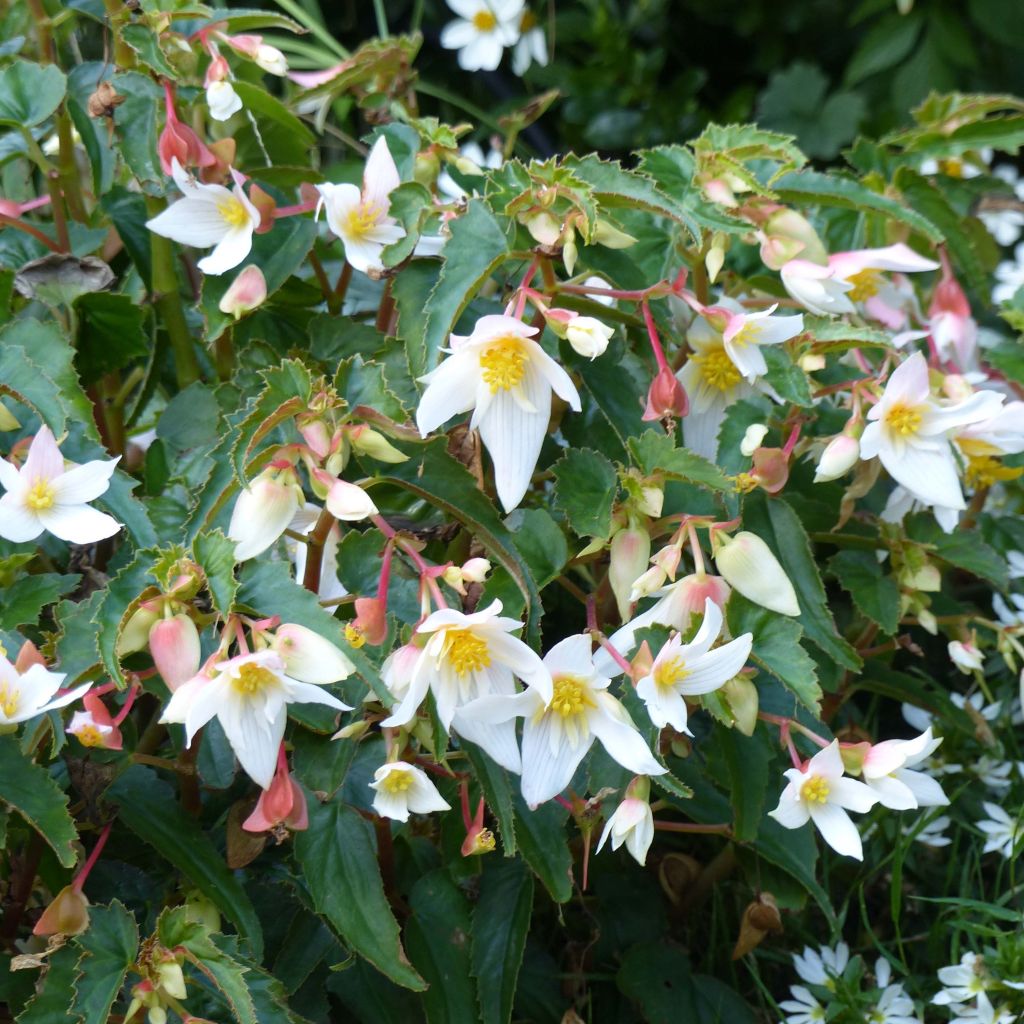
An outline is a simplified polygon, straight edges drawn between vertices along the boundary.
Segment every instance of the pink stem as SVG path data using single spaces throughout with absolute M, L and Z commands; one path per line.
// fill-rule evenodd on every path
M 659 371 L 669 369 L 668 365 L 646 297 L 641 303 L 641 308 L 652 349 Z
M 125 719 L 129 713 L 141 689 L 139 685 L 135 683 L 128 692 L 123 706 L 116 716 L 112 719 L 112 723 L 115 727 L 120 725 Z
M 632 678 L 632 666 L 626 659 L 610 642 L 603 634 L 598 634 L 598 641 L 600 645 L 612 658 L 628 677 Z
M 394 543 L 390 542 L 386 545 L 383 557 L 377 595 L 378 600 L 386 603 L 388 593 L 392 560 L 394 549 Z
M 274 212 L 275 219 L 308 213 L 313 211 L 317 208 L 318 200 L 288 206 L 277 207 Z
M 81 891 L 91 871 L 98 859 L 106 842 L 112 828 L 113 823 L 111 820 L 103 829 L 94 847 L 82 868 L 71 884 L 76 891 Z

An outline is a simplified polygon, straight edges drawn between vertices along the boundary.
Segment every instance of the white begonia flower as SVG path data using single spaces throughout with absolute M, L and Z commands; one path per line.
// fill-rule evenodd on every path
M 550 357 L 533 338 L 539 330 L 506 315 L 487 315 L 478 320 L 470 336 L 451 336 L 450 357 L 420 380 L 426 384 L 416 415 L 417 426 L 424 437 L 454 416 L 474 409 L 469 428 L 478 430 L 494 464 L 495 487 L 505 512 L 515 508 L 526 493 L 548 428 L 553 390 L 577 413 L 581 410 L 580 395 L 565 370 Z
M 269 548 L 287 529 L 305 499 L 293 466 L 289 463 L 283 465 L 272 463 L 241 491 L 236 499 L 228 529 L 228 537 L 236 542 L 235 557 L 237 561 L 244 561 L 254 557 Z
M 1006 209 L 1002 210 L 979 210 L 977 215 L 999 246 L 1008 246 L 1016 243 L 1024 230 L 1024 213 L 1019 209 Z M 1016 166 L 1005 164 L 992 169 L 992 175 L 1002 180 L 1011 186 L 1018 200 L 1024 200 L 1024 182 L 1020 179 Z
M 949 801 L 936 780 L 926 773 L 909 770 L 929 758 L 943 741 L 934 737 L 930 727 L 913 740 L 888 740 L 871 746 L 863 761 L 862 775 L 865 782 L 877 796 L 882 806 L 896 810 L 949 805 Z
M 803 332 L 803 314 L 788 316 L 772 316 L 778 305 L 774 304 L 765 310 L 754 312 L 734 312 L 722 306 L 726 321 L 722 335 L 725 352 L 742 377 L 750 384 L 767 372 L 767 365 L 759 346 L 780 344 Z
M 228 79 L 211 82 L 206 89 L 206 98 L 210 114 L 213 119 L 219 121 L 226 121 L 243 107 L 243 103 Z
M 576 353 L 585 358 L 592 360 L 606 351 L 610 339 L 614 333 L 614 328 L 607 325 L 592 317 L 586 316 L 576 316 L 566 324 L 566 339 Z
M 321 551 L 321 572 L 318 596 L 321 602 L 335 601 L 349 593 L 338 577 L 339 558 L 338 553 L 341 540 L 341 534 L 338 525 L 333 523 L 328 533 Z M 288 526 L 288 530 L 308 536 L 313 529 L 322 510 L 319 506 L 307 502 L 296 511 Z M 289 557 L 293 563 L 296 581 L 301 583 L 304 577 L 308 546 L 302 543 L 288 538 L 285 545 Z
M 983 958 L 972 952 L 966 952 L 961 958 L 960 963 L 940 968 L 937 973 L 938 979 L 944 988 L 931 1000 L 934 1005 L 949 1005 L 967 1002 L 984 993 L 991 983 Z
M 653 814 L 647 800 L 633 797 L 627 797 L 622 800 L 606 823 L 597 847 L 598 854 L 610 837 L 613 852 L 625 843 L 627 850 L 641 866 L 645 864 L 647 853 L 653 840 L 654 832 Z
M 644 775 L 662 774 L 667 770 L 658 763 L 620 702 L 607 691 L 611 680 L 596 671 L 592 656 L 592 641 L 589 634 L 577 634 L 562 640 L 547 653 L 542 661 L 553 681 L 553 695 L 548 703 L 536 688 L 531 687 L 512 697 L 484 697 L 463 708 L 465 715 L 496 723 L 520 716 L 524 718 L 522 746 L 522 794 L 531 809 L 561 793 L 567 786 L 595 739 L 599 740 L 611 758 L 633 773 Z
M 997 304 L 1011 300 L 1018 290 L 1024 286 L 1024 242 L 1020 242 L 1014 249 L 1014 259 L 1000 262 L 995 269 L 994 276 L 999 283 L 992 289 L 992 301 Z
M 317 217 L 323 208 L 329 228 L 342 241 L 346 259 L 353 268 L 363 273 L 383 271 L 382 255 L 384 248 L 401 240 L 407 232 L 390 214 L 390 194 L 400 183 L 399 174 L 385 137 L 381 135 L 374 144 L 367 158 L 364 170 L 362 189 L 351 183 L 317 185 L 320 196 L 317 208 Z
M 421 768 L 403 761 L 387 762 L 376 770 L 373 781 L 369 785 L 376 792 L 371 805 L 380 816 L 403 822 L 407 821 L 410 813 L 425 814 L 435 811 L 449 810 L 450 806 L 443 798 L 432 781 Z
M 990 818 L 978 820 L 975 825 L 987 836 L 982 853 L 998 852 L 1007 860 L 1013 859 L 1015 847 L 1024 834 L 1024 829 L 1020 820 L 1013 818 L 999 805 L 989 802 L 983 802 L 983 809 Z
M 448 6 L 459 17 L 445 26 L 440 37 L 442 47 L 459 51 L 457 60 L 460 67 L 465 71 L 494 70 L 499 66 L 504 49 L 515 44 L 519 37 L 525 0 L 447 0 Z
M 838 277 L 835 268 L 798 258 L 787 262 L 780 268 L 780 277 L 788 294 L 810 312 L 825 316 L 855 312 L 855 308 L 847 294 L 854 290 L 854 285 Z
M 477 698 L 492 695 L 512 696 L 516 691 L 514 676 L 537 691 L 545 703 L 551 700 L 553 689 L 550 673 L 535 652 L 522 641 L 508 634 L 524 625 L 517 620 L 500 616 L 502 603 L 496 599 L 489 607 L 468 615 L 454 609 L 442 609 L 431 614 L 416 629 L 417 634 L 428 637 L 416 663 L 402 699 L 382 725 L 386 727 L 403 726 L 412 720 L 429 690 L 433 693 L 439 720 L 446 730 L 453 728 L 463 737 L 481 746 L 495 761 L 512 771 L 520 772 L 521 764 L 513 720 L 494 723 L 477 718 L 463 707 Z
M 12 463 L 0 458 L 0 483 L 6 491 L 0 499 L 0 537 L 15 543 L 32 541 L 45 531 L 72 544 L 91 544 L 114 535 L 122 527 L 113 517 L 92 508 L 87 504 L 105 493 L 120 457 L 108 461 L 96 460 L 66 469 L 64 459 L 49 427 L 43 424 L 32 439 L 24 464 L 19 469 Z
M 708 597 L 705 602 L 703 621 L 692 641 L 684 644 L 680 635 L 676 634 L 662 647 L 652 665 L 650 673 L 638 680 L 636 692 L 645 703 L 652 722 L 660 728 L 671 725 L 676 731 L 692 735 L 687 725 L 686 697 L 698 696 L 718 689 L 742 670 L 751 651 L 752 633 L 747 633 L 713 650 L 712 645 L 721 633 L 723 622 L 722 610 Z
M 1008 577 L 1012 580 L 1024 577 L 1024 552 L 1020 551 L 1009 551 L 1006 555 Z
M 31 719 L 50 711 L 64 707 L 83 696 L 92 686 L 91 681 L 56 697 L 66 675 L 50 671 L 38 663 L 31 664 L 24 673 L 19 673 L 13 664 L 4 656 L 0 654 L 0 730 Z
M 864 783 L 844 777 L 844 767 L 837 740 L 813 756 L 803 769 L 793 767 L 784 773 L 789 782 L 781 796 L 778 806 L 769 814 L 785 828 L 796 829 L 812 821 L 828 845 L 838 853 L 863 860 L 862 843 L 856 827 L 847 814 L 848 810 L 863 812 L 870 810 L 878 800 L 877 795 Z
M 861 439 L 861 458 L 866 460 L 877 456 L 892 478 L 919 500 L 949 509 L 962 510 L 965 506 L 950 438 L 963 427 L 990 418 L 1002 403 L 1002 396 L 992 391 L 978 391 L 962 402 L 946 406 L 939 405 L 931 396 L 927 362 L 921 352 L 916 352 L 894 370 L 887 383 L 881 399 L 868 413 L 868 422 Z
M 835 982 L 844 972 L 849 962 L 849 946 L 844 942 L 839 942 L 834 949 L 824 946 L 815 951 L 812 947 L 805 947 L 801 953 L 792 955 L 794 967 L 801 979 L 809 984 L 825 987 L 830 990 L 835 990 Z
M 251 251 L 253 233 L 261 222 L 260 213 L 244 192 L 242 176 L 232 168 L 231 173 L 236 185 L 233 191 L 220 184 L 202 184 L 183 169 L 175 157 L 172 161 L 172 175 L 183 197 L 146 223 L 147 229 L 181 244 L 202 248 L 213 247 L 213 251 L 197 263 L 198 269 L 206 274 L 217 276 L 241 264 Z
M 955 442 L 967 458 L 1024 453 L 1024 402 L 1014 401 L 1001 405 L 991 398 L 993 406 L 992 414 L 957 431 L 954 437 Z M 986 390 L 976 393 L 996 396 L 996 392 Z
M 212 666 L 175 690 L 159 722 L 184 724 L 189 746 L 200 728 L 216 716 L 243 770 L 262 788 L 268 789 L 273 779 L 280 745 L 286 728 L 288 703 L 320 703 L 344 712 L 351 708 L 322 688 L 322 682 L 290 677 L 286 672 L 285 661 L 277 651 L 264 650 L 240 655 Z M 339 674 L 331 683 L 345 677 Z
M 791 998 L 780 1003 L 778 1008 L 787 1015 L 781 1024 L 819 1024 L 826 1020 L 825 1010 L 814 995 L 805 986 L 793 985 L 790 989 Z
M 777 395 L 762 381 L 756 388 L 745 380 L 743 372 L 733 361 L 726 347 L 723 334 L 704 317 L 696 315 L 687 332 L 687 340 L 692 353 L 677 375 L 690 401 L 689 413 L 681 420 L 685 447 L 713 461 L 718 452 L 718 435 L 728 407 L 761 391 L 778 402 Z M 716 308 L 738 316 L 743 314 L 744 307 L 733 298 L 723 296 L 716 303 Z
M 949 656 L 954 665 L 964 674 L 970 675 L 974 672 L 983 670 L 984 664 L 984 657 L 982 653 L 974 644 L 957 641 L 950 641 L 947 648 Z
M 993 593 L 992 598 L 993 609 L 1000 624 L 1005 627 L 1017 627 L 1024 626 L 1024 595 L 1009 593 L 1010 602 L 1014 606 L 1011 608 L 999 593 Z
M 548 64 L 547 44 L 544 32 L 534 12 L 528 9 L 523 11 L 519 24 L 519 37 L 514 46 L 512 60 L 512 72 L 521 78 L 534 62 L 542 67 Z

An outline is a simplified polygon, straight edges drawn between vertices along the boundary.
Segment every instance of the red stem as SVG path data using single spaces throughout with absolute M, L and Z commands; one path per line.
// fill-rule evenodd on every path
M 103 829 L 93 849 L 82 868 L 71 884 L 76 891 L 81 891 L 91 871 L 98 859 L 106 842 L 112 828 L 113 823 L 111 820 Z
M 652 349 L 659 371 L 670 369 L 668 365 L 646 297 L 641 303 L 641 308 Z

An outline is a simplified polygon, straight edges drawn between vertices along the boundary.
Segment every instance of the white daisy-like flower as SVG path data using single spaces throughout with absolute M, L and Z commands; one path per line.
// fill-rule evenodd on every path
M 816 950 L 811 947 L 805 947 L 801 953 L 792 955 L 794 967 L 799 977 L 808 984 L 822 986 L 831 990 L 835 988 L 835 980 L 843 974 L 849 961 L 849 946 L 844 942 L 839 942 L 834 948 L 825 946 L 820 947 Z
M 805 986 L 793 985 L 790 989 L 791 998 L 780 1003 L 779 1007 L 786 1015 L 783 1024 L 819 1024 L 826 1020 L 826 1013 L 824 1008 L 817 999 Z
M 1013 859 L 1015 847 L 1024 833 L 1021 821 L 1012 817 L 999 805 L 985 801 L 982 806 L 990 818 L 978 820 L 975 825 L 987 836 L 982 853 L 998 852 L 1007 860 Z
M 970 1001 L 983 993 L 992 984 L 983 958 L 972 952 L 967 952 L 962 956 L 959 964 L 950 965 L 939 969 L 937 975 L 943 989 L 931 1000 L 934 1005 L 950 1005 Z
M 446 49 L 458 50 L 458 64 L 464 71 L 484 70 L 493 72 L 498 66 L 505 48 L 516 44 L 520 33 L 520 24 L 524 7 L 524 0 L 447 0 L 448 6 L 459 17 L 446 25 L 441 34 L 441 45 Z
M 521 16 L 519 26 L 519 37 L 513 48 L 512 69 L 515 74 L 522 77 L 533 62 L 543 67 L 548 63 L 547 45 L 544 31 L 533 11 L 526 9 Z

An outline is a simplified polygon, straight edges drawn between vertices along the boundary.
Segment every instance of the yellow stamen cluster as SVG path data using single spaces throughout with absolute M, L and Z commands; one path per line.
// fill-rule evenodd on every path
M 13 717 L 18 712 L 20 697 L 20 691 L 16 688 L 14 688 L 5 683 L 0 683 L 0 710 L 9 719 Z
M 734 488 L 737 493 L 748 493 L 756 489 L 758 482 L 752 473 L 746 472 L 741 472 L 732 478 Z
M 580 715 L 589 707 L 594 706 L 593 702 L 589 695 L 585 681 L 578 677 L 572 676 L 561 676 L 554 679 L 553 696 L 549 709 L 563 718 Z
M 803 801 L 810 803 L 826 804 L 830 793 L 830 788 L 827 780 L 819 776 L 813 776 L 803 783 L 800 792 L 800 796 Z
M 519 339 L 511 336 L 498 339 L 484 350 L 479 357 L 483 380 L 489 387 L 492 394 L 500 390 L 508 390 L 521 384 L 526 372 L 527 358 Z
M 372 202 L 361 202 L 348 213 L 345 226 L 347 236 L 356 239 L 364 239 L 378 223 L 382 212 L 378 205 Z
M 731 340 L 731 344 L 738 347 L 742 347 L 751 344 L 757 344 L 759 338 L 763 332 L 762 326 L 753 322 L 747 322 Z
M 684 680 L 690 673 L 683 658 L 678 655 L 664 659 L 654 670 L 654 680 L 659 687 L 667 689 L 673 687 Z
M 497 20 L 494 14 L 488 10 L 479 10 L 472 16 L 472 23 L 477 30 L 481 32 L 488 32 L 493 30 L 497 24 Z
M 80 743 L 84 746 L 89 747 L 99 747 L 103 745 L 103 737 L 99 729 L 94 725 L 83 725 L 76 730 L 75 734 Z
M 218 203 L 217 208 L 224 222 L 231 228 L 238 228 L 247 224 L 250 218 L 249 212 L 239 198 L 235 196 L 230 196 Z
M 357 649 L 363 646 L 367 640 L 365 634 L 361 629 L 350 622 L 345 625 L 344 630 L 345 637 L 350 646 Z
M 976 488 L 988 488 L 1001 481 L 1016 479 L 1024 473 L 1024 467 L 1006 467 L 998 460 L 990 456 L 970 456 L 967 461 L 965 475 L 969 484 Z
M 55 491 L 51 482 L 42 478 L 38 478 L 25 494 L 25 504 L 30 508 L 37 511 L 51 508 L 55 503 Z
M 389 772 L 381 781 L 380 785 L 382 789 L 391 794 L 396 794 L 403 793 L 410 789 L 413 783 L 413 774 L 411 770 L 405 769 L 396 769 Z
M 850 300 L 856 302 L 862 302 L 878 294 L 881 286 L 882 277 L 879 271 L 869 268 L 851 275 L 845 280 L 854 287 L 846 293 Z
M 712 387 L 724 392 L 736 386 L 741 381 L 741 374 L 731 360 L 723 347 L 711 349 L 700 355 L 694 355 L 692 358 L 699 368 L 704 381 Z
M 238 670 L 238 677 L 232 680 L 233 685 L 236 691 L 246 696 L 252 696 L 266 688 L 278 685 L 279 677 L 271 670 L 263 666 L 253 663 L 246 663 Z
M 920 427 L 922 418 L 919 408 L 901 403 L 894 403 L 885 414 L 885 423 L 889 430 L 906 437 L 916 434 Z
M 492 663 L 486 641 L 468 630 L 448 630 L 447 635 L 447 659 L 459 676 L 488 667 Z

